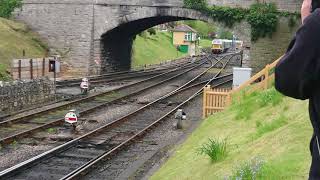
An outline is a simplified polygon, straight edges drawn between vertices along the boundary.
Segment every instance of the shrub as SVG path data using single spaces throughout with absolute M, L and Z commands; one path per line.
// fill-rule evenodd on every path
M 146 31 L 152 36 L 152 35 L 156 35 L 157 34 L 155 29 L 154 28 L 150 28 Z
M 237 167 L 233 173 L 233 175 L 226 179 L 235 180 L 253 180 L 257 179 L 262 176 L 262 170 L 265 164 L 265 163 L 261 158 L 257 157 L 255 157 L 249 161 L 244 163 Z
M 146 31 L 143 31 L 139 33 L 139 36 L 145 39 L 148 37 L 146 36 L 148 36 Z
M 208 4 L 207 5 L 207 0 L 184 0 L 184 5 L 188 8 L 190 8 L 200 10 L 206 8 Z
M 201 148 L 198 149 L 198 153 L 201 155 L 205 155 L 209 156 L 212 162 L 216 162 L 223 159 L 227 156 L 227 143 L 226 139 L 220 141 L 220 140 L 209 139 L 209 140 L 207 143 L 203 144 Z
M 13 12 L 15 8 L 21 7 L 22 4 L 22 0 L 0 0 L 0 17 L 7 18 L 11 17 L 12 13 Z

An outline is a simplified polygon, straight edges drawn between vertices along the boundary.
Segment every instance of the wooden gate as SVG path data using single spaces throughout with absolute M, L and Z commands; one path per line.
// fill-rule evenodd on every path
M 212 90 L 210 86 L 204 88 L 203 101 L 203 118 L 205 118 L 215 113 L 222 111 L 231 103 L 231 99 L 230 94 L 231 89 L 219 88 L 213 89 Z

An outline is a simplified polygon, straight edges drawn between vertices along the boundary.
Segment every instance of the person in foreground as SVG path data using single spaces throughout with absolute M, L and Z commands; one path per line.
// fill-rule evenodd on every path
M 309 113 L 313 129 L 313 135 L 310 144 L 310 148 L 312 159 L 309 175 L 309 180 L 320 180 L 320 147 L 319 143 L 320 137 L 320 9 L 316 9 L 311 14 L 311 6 L 312 0 L 304 0 L 302 5 L 301 12 L 302 25 L 297 32 L 294 39 L 292 40 L 286 53 L 280 60 L 277 65 L 275 71 L 275 86 L 277 90 L 287 96 L 302 100 L 309 99 Z

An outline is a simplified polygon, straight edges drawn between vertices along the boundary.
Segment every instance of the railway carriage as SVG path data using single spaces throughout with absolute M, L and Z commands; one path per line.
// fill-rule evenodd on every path
M 219 54 L 227 52 L 231 47 L 232 49 L 233 43 L 233 41 L 232 40 L 224 39 L 214 39 L 212 42 L 212 47 L 211 49 L 213 54 Z M 241 49 L 243 45 L 243 41 L 234 41 L 235 45 L 236 50 L 237 49 Z

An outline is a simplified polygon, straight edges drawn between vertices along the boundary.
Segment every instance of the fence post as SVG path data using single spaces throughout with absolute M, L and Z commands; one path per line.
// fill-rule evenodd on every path
M 18 77 L 20 81 L 21 79 L 21 63 L 22 65 L 21 58 L 18 62 Z
M 45 74 L 45 58 L 43 58 L 42 61 L 42 75 L 44 78 Z
M 33 59 L 30 59 L 30 79 L 33 79 Z
M 226 93 L 228 93 L 228 94 L 226 98 L 226 102 L 225 107 L 230 106 L 232 101 L 232 90 Z
M 265 70 L 265 75 L 264 84 L 264 88 L 265 90 L 268 89 L 269 79 L 269 75 L 270 67 L 269 66 L 271 65 L 267 64 Z
M 210 88 L 210 86 L 206 86 L 203 91 L 203 119 L 206 118 L 206 112 L 207 98 L 207 92 Z

